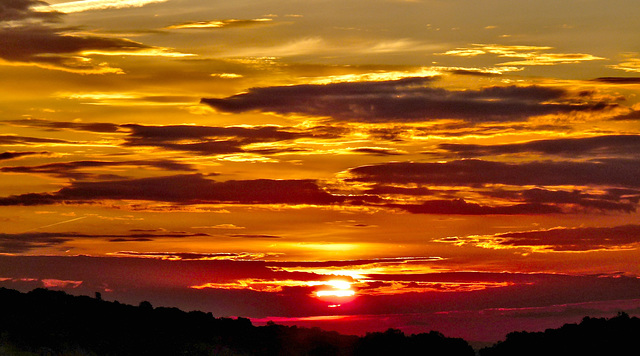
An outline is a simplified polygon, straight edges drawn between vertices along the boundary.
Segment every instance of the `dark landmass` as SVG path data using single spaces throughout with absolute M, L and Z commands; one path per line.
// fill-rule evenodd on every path
M 514 332 L 507 335 L 505 340 L 497 343 L 491 347 L 480 350 L 480 356 L 503 356 L 507 355 L 530 356 L 604 355 L 639 355 L 638 339 L 640 335 L 640 319 L 621 312 L 615 317 L 609 319 L 584 317 L 579 324 L 567 324 L 557 329 L 548 329 L 543 332 Z
M 269 323 L 265 326 L 253 326 L 248 318 L 215 318 L 212 314 L 198 311 L 185 312 L 176 308 L 156 307 L 145 301 L 136 306 L 101 300 L 99 292 L 94 299 L 87 296 L 72 296 L 60 291 L 38 289 L 25 293 L 0 287 L 0 355 L 222 355 L 412 355 L 419 354 L 457 356 L 474 356 L 474 351 L 464 339 L 448 338 L 436 331 L 408 336 L 399 330 L 390 329 L 385 332 L 369 333 L 363 337 L 344 335 L 315 328 L 303 328 Z
M 334 355 L 423 355 L 472 356 L 476 353 L 464 339 L 448 338 L 437 332 L 408 335 L 397 329 L 370 333 L 360 337 L 312 328 L 279 325 L 271 322 L 264 326 L 255 326 L 246 318 L 215 318 L 212 314 L 199 311 L 186 312 L 176 308 L 156 307 L 145 301 L 136 306 L 102 300 L 98 292 L 95 297 L 69 295 L 61 291 L 38 289 L 25 293 L 0 287 L 0 355 L 97 355 Z M 629 355 L 637 353 L 636 341 L 640 334 L 640 319 L 621 313 L 611 319 L 586 317 L 578 324 L 567 324 L 557 329 L 548 329 L 543 332 L 514 332 L 507 335 L 505 340 L 479 350 L 480 356 L 528 355 Z

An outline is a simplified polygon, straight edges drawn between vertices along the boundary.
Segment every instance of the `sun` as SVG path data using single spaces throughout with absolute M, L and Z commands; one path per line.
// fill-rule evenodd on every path
M 330 280 L 323 284 L 332 288 L 333 289 L 321 290 L 317 291 L 316 294 L 319 297 L 351 297 L 355 295 L 355 291 L 351 289 L 351 283 L 347 281 L 343 280 Z

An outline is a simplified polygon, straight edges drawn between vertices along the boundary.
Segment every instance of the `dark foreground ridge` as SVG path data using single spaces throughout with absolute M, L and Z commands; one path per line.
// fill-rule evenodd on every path
M 480 350 L 480 356 L 504 356 L 509 355 L 528 356 L 604 355 L 638 355 L 640 351 L 638 340 L 640 336 L 640 318 L 630 317 L 625 313 L 620 313 L 615 317 L 609 319 L 584 317 L 580 324 L 567 324 L 557 329 L 548 329 L 543 332 L 514 332 L 508 334 L 505 341 L 499 342 L 491 347 Z
M 448 338 L 437 332 L 426 333 L 407 336 L 399 330 L 390 329 L 382 333 L 370 333 L 363 337 L 343 335 L 314 328 L 289 327 L 270 323 L 262 327 L 253 326 L 249 319 L 214 318 L 211 313 L 197 311 L 185 312 L 176 308 L 154 307 L 147 301 L 135 306 L 101 300 L 98 293 L 95 298 L 84 296 L 72 296 L 60 291 L 38 289 L 25 293 L 0 287 L 0 355 L 223 355 L 414 355 L 419 354 L 457 356 L 474 356 L 474 351 L 464 339 Z
M 215 318 L 212 314 L 198 311 L 185 312 L 176 308 L 154 307 L 148 302 L 142 302 L 137 306 L 105 301 L 96 292 L 96 298 L 69 295 L 63 292 L 38 289 L 25 293 L 0 287 L 0 355 L 100 355 L 344 355 L 423 355 L 472 356 L 475 352 L 465 340 L 458 338 L 448 338 L 435 331 L 408 336 L 396 329 L 371 333 L 362 337 L 346 335 L 314 328 L 289 327 L 272 323 L 258 327 L 245 318 Z M 621 313 L 610 319 L 585 317 L 580 324 L 567 324 L 557 329 L 548 329 L 543 332 L 516 332 L 508 334 L 505 340 L 479 351 L 481 356 L 578 355 L 617 355 L 638 354 L 637 339 L 640 334 L 640 319 Z

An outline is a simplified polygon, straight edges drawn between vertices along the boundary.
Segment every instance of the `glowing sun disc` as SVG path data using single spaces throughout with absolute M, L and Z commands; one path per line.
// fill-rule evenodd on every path
M 325 297 L 329 296 L 334 297 L 350 297 L 355 295 L 355 291 L 351 290 L 324 290 L 322 291 L 317 291 L 316 294 L 319 297 Z

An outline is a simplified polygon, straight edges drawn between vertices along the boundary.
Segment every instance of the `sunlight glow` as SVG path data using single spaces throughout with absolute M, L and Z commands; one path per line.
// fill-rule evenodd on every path
M 337 297 L 350 297 L 355 295 L 355 291 L 351 290 L 326 290 L 322 291 L 319 291 L 315 294 L 319 297 L 324 297 L 328 296 Z
M 351 283 L 347 281 L 343 280 L 330 280 L 324 284 L 330 286 L 334 289 L 328 290 L 321 290 L 316 292 L 317 297 L 351 297 L 355 295 L 355 291 L 351 290 Z
M 328 283 L 328 285 L 332 286 L 332 287 L 337 289 L 346 290 L 351 288 L 351 283 L 348 282 L 343 280 L 330 280 Z

